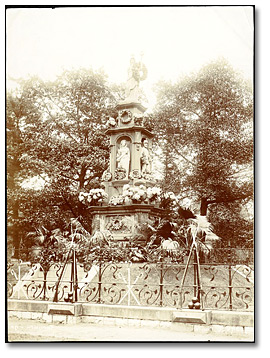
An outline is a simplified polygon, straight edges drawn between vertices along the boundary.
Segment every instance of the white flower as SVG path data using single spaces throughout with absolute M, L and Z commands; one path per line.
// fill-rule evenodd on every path
M 127 190 L 131 187 L 130 186 L 129 184 L 125 184 L 123 187 L 123 190 Z
M 133 197 L 133 199 L 138 200 L 140 199 L 140 195 L 137 193 L 135 193 Z
M 124 190 L 123 192 L 123 196 L 128 196 L 129 195 L 129 191 L 128 190 Z
M 129 200 L 131 200 L 127 197 L 125 197 L 124 200 L 125 203 L 129 203 Z
M 153 190 L 152 190 L 154 194 L 160 195 L 161 193 L 161 189 L 157 187 L 153 187 Z

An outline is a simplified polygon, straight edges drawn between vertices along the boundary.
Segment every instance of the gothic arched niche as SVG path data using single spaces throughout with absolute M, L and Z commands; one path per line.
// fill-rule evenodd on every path
M 129 173 L 130 173 L 131 163 L 131 138 L 128 136 L 124 135 L 119 137 L 116 142 L 116 170 L 115 179 L 128 179 Z

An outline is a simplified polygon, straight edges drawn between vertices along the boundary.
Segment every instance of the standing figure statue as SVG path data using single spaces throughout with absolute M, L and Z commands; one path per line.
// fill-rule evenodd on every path
M 130 61 L 130 66 L 128 70 L 128 79 L 125 93 L 126 101 L 137 102 L 138 102 L 139 94 L 139 83 L 147 77 L 147 70 L 145 66 L 142 62 L 136 62 L 133 56 Z
M 144 174 L 151 174 L 151 157 L 148 148 L 148 141 L 147 139 L 143 139 L 142 143 L 141 158 L 141 173 Z
M 128 178 L 129 171 L 130 157 L 130 151 L 127 145 L 127 144 L 126 140 L 122 139 L 120 143 L 120 147 L 118 150 L 116 159 L 117 163 L 117 168 L 122 168 L 126 170 L 125 179 Z

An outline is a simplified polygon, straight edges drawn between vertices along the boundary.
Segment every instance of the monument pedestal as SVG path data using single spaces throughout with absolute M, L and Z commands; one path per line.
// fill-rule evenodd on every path
M 137 234 L 139 234 L 138 225 L 149 222 L 153 223 L 162 216 L 164 210 L 150 204 L 133 204 L 129 205 L 107 206 L 95 206 L 88 208 L 92 216 L 92 232 L 109 230 L 113 237 L 113 241 L 117 243 L 130 241 Z

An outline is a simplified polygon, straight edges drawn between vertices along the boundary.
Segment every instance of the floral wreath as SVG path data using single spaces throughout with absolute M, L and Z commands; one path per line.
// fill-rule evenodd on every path
M 116 168 L 114 174 L 116 180 L 120 180 L 125 178 L 126 174 L 126 169 L 124 168 L 118 167 L 120 168 Z
M 125 110 L 123 110 L 119 112 L 119 116 L 121 119 L 122 123 L 124 123 L 125 124 L 130 122 L 132 118 L 132 114 L 131 111 Z M 127 116 L 123 116 L 126 114 L 127 114 Z
M 109 230 L 120 230 L 122 228 L 123 224 L 123 223 L 119 218 L 115 218 L 110 220 L 112 221 L 108 223 L 106 227 Z
M 135 169 L 129 174 L 129 178 L 132 179 L 139 178 L 137 179 L 141 178 L 141 174 L 140 174 L 139 170 Z
M 102 176 L 102 180 L 106 181 L 110 181 L 112 179 L 112 175 L 111 172 L 107 171 L 104 171 Z

